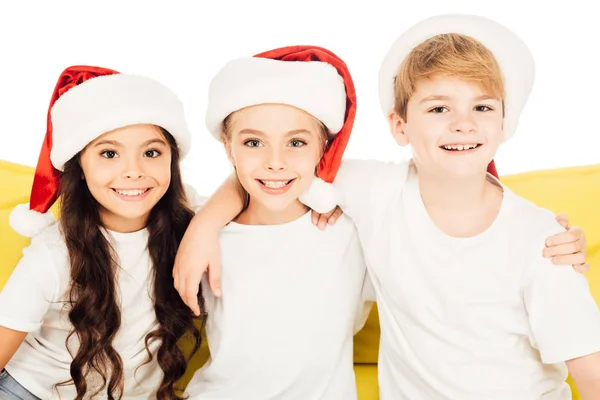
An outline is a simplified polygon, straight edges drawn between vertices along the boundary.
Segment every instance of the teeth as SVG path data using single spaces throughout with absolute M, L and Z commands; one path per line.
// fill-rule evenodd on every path
M 143 189 L 138 189 L 136 190 L 115 190 L 118 194 L 126 196 L 137 196 L 143 194 L 147 190 Z
M 477 147 L 477 144 L 468 144 L 462 145 L 458 144 L 460 145 L 444 145 L 443 148 L 447 150 L 457 150 L 459 151 L 472 149 Z
M 263 183 L 266 187 L 271 188 L 281 188 L 285 186 L 286 186 L 289 181 L 272 181 L 262 180 Z

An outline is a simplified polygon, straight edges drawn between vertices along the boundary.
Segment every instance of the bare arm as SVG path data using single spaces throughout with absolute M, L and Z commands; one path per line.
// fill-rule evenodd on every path
M 24 340 L 28 332 L 22 332 L 14 330 L 0 326 L 0 370 L 2 370 L 10 360 Z
M 583 400 L 595 400 L 600 399 L 600 353 L 596 353 L 566 361 L 566 364 L 573 379 L 581 395 Z
M 231 176 L 223 183 L 198 212 L 189 225 L 180 244 L 175 260 L 173 272 L 174 284 L 182 299 L 195 314 L 200 315 L 198 297 L 199 287 L 203 274 L 208 270 L 210 286 L 215 296 L 219 297 L 221 293 L 220 284 L 220 251 L 218 239 L 219 231 L 239 214 L 243 207 L 242 198 Z

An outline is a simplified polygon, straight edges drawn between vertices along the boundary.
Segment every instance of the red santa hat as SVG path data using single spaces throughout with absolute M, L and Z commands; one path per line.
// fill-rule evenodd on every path
M 47 129 L 35 172 L 29 203 L 18 205 L 10 215 L 10 226 L 23 236 L 32 237 L 55 221 L 50 208 L 54 203 L 58 195 L 60 176 L 66 162 L 82 150 L 85 146 L 104 133 L 129 125 L 140 124 L 154 124 L 167 130 L 175 139 L 183 157 L 189 151 L 191 139 L 184 113 L 183 105 L 174 93 L 160 83 L 145 77 L 120 73 L 111 69 L 89 66 L 73 66 L 66 69 L 61 73 L 52 95 L 47 116 Z
M 210 85 L 206 124 L 208 129 L 216 139 L 220 140 L 224 119 L 233 112 L 249 106 L 269 103 L 286 104 L 302 109 L 321 121 L 329 129 L 331 136 L 329 146 L 322 158 L 317 170 L 317 176 L 308 190 L 300 196 L 300 200 L 306 205 L 319 212 L 329 211 L 337 205 L 338 199 L 332 183 L 338 170 L 353 127 L 356 111 L 356 94 L 352 78 L 346 65 L 338 56 L 326 49 L 313 46 L 290 46 L 267 51 L 251 57 L 234 60 L 225 65 L 213 79 Z
M 504 113 L 504 140 L 509 139 L 514 133 L 517 126 L 518 120 L 533 87 L 535 67 L 533 58 L 526 44 L 514 33 L 504 26 L 487 18 L 471 15 L 455 15 L 451 14 L 436 16 L 425 20 L 415 25 L 400 36 L 393 44 L 385 57 L 379 72 L 379 95 L 382 112 L 387 117 L 394 107 L 394 82 L 400 66 L 413 49 L 425 41 L 439 34 L 456 33 L 471 37 L 478 41 L 493 53 L 501 69 L 505 90 Z M 487 170 L 497 176 L 493 160 Z

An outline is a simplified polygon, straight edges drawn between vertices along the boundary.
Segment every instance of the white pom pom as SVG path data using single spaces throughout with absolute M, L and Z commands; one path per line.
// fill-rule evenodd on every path
M 304 193 L 299 196 L 300 201 L 318 213 L 326 213 L 333 210 L 339 203 L 339 196 L 335 187 L 331 184 L 326 182 L 319 178 L 315 178 L 309 188 Z
M 184 187 L 186 194 L 188 205 L 194 212 L 198 212 L 198 211 L 206 202 L 208 198 L 200 196 L 194 187 L 188 184 L 184 184 Z
M 12 211 L 9 218 L 9 225 L 19 234 L 26 237 L 33 237 L 55 222 L 55 218 L 51 211 L 47 211 L 46 213 L 41 213 L 30 209 L 28 204 L 19 204 Z

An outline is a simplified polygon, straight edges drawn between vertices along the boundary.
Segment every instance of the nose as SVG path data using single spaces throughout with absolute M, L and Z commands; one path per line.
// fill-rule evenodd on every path
M 145 175 L 139 157 L 129 157 L 126 161 L 125 167 L 123 171 L 123 177 L 127 179 L 139 179 L 144 177 Z
M 477 131 L 477 124 L 471 112 L 455 112 L 450 128 L 452 132 L 461 133 L 472 133 Z
M 265 168 L 272 171 L 280 171 L 285 169 L 284 157 L 281 150 L 276 148 L 271 148 L 268 154 L 266 162 Z

